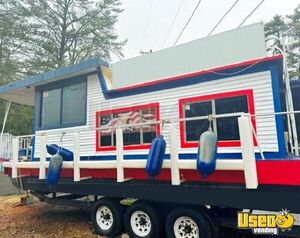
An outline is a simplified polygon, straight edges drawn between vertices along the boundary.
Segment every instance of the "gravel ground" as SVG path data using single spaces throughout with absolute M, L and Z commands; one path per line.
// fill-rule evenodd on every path
M 69 208 L 59 206 L 59 207 L 42 203 L 38 201 L 36 201 L 31 205 L 24 206 L 19 203 L 21 195 L 15 195 L 11 196 L 0 196 L 0 237 L 7 238 L 40 238 L 49 237 L 58 238 L 62 237 L 67 238 L 87 238 L 100 237 L 93 233 L 92 226 L 89 217 L 89 213 L 79 209 Z
M 25 195 L 19 195 L 0 196 L 0 238 L 43 238 L 47 237 L 51 238 L 100 238 L 93 231 L 89 212 L 80 209 L 58 206 L 49 205 L 35 200 L 33 204 L 25 206 L 20 205 L 20 197 Z M 221 229 L 221 238 L 257 238 L 260 236 L 252 236 L 250 232 L 235 231 L 230 229 Z M 128 238 L 128 235 L 123 235 L 122 238 Z

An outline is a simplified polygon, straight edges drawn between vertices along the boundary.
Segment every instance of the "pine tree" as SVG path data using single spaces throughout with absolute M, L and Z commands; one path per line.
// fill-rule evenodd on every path
M 0 85 L 19 79 L 25 76 L 47 71 L 73 64 L 90 57 L 100 57 L 109 60 L 113 54 L 119 57 L 123 57 L 122 52 L 122 47 L 126 41 L 118 41 L 118 37 L 115 30 L 115 25 L 122 10 L 120 7 L 120 0 L 8 0 L 0 0 Z M 31 134 L 32 122 L 32 108 L 19 105 L 12 105 L 7 124 L 6 131 L 15 135 L 24 134 Z M 2 121 L 4 114 L 5 102 L 0 99 L 0 127 L 2 127 Z
M 283 37 L 286 39 L 287 57 L 288 61 L 289 73 L 291 78 L 300 78 L 300 5 L 294 10 L 294 14 L 285 17 L 277 15 L 273 17 L 270 21 L 266 23 L 265 28 L 266 37 L 268 38 L 274 36 L 279 37 L 277 38 Z M 276 46 L 282 49 L 282 45 L 281 45 L 279 40 L 270 40 L 269 43 L 271 47 Z M 276 50 L 271 50 L 273 54 L 281 53 Z
M 33 70 L 40 71 L 45 71 L 75 63 L 81 60 L 92 57 L 101 57 L 109 60 L 113 54 L 119 57 L 123 57 L 121 49 L 125 42 L 118 41 L 115 31 L 115 25 L 121 12 L 120 4 L 120 0 L 103 0 L 99 1 L 83 0 L 43 0 L 35 1 L 29 0 L 17 1 L 15 0 L 18 13 L 24 16 L 30 30 L 30 38 L 27 39 L 27 43 L 31 50 L 32 55 L 28 60 Z
M 24 40 L 27 34 L 27 30 L 25 25 L 21 16 L 17 14 L 12 14 L 15 6 L 11 0 L 1 0 L 0 3 L 0 85 L 6 84 L 19 78 L 20 77 L 24 76 L 21 65 L 24 63 L 22 55 L 26 53 Z M 12 104 L 5 132 L 8 132 L 16 135 L 23 134 L 27 134 L 31 133 L 32 123 L 32 108 Z M 2 121 L 4 117 L 5 105 L 5 101 L 0 100 L 0 131 L 2 128 Z
M 289 64 L 291 71 L 291 77 L 298 78 L 300 79 L 300 5 L 294 10 L 294 14 L 287 17 L 288 19 L 288 33 L 290 40 L 289 54 L 288 57 Z

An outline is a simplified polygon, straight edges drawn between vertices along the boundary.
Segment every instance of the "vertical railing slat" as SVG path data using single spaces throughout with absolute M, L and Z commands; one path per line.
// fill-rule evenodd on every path
M 19 140 L 16 136 L 16 138 L 13 138 L 12 145 L 13 149 L 12 162 L 12 178 L 17 178 L 18 174 L 16 165 L 18 161 L 19 145 Z
M 124 182 L 124 176 L 123 161 L 124 157 L 123 146 L 123 133 L 122 129 L 116 129 L 116 153 L 117 159 L 116 157 L 117 167 L 117 182 Z
M 77 133 L 74 133 L 74 145 L 73 151 L 74 149 L 73 167 L 73 171 L 74 181 L 76 182 L 80 181 L 81 176 L 80 175 L 79 160 L 80 162 L 80 141 L 79 132 L 75 132 Z
M 246 186 L 247 189 L 256 189 L 258 186 L 257 172 L 256 165 L 255 152 L 254 147 L 252 130 L 251 125 L 251 120 L 249 116 L 245 115 L 238 118 L 239 130 L 240 137 L 241 143 L 242 157 L 243 161 L 244 171 Z
M 174 123 L 173 123 L 169 125 L 169 137 L 170 151 L 171 175 L 172 185 L 180 185 L 180 177 L 178 165 L 179 158 L 178 157 L 178 148 L 176 128 Z
M 46 177 L 46 135 L 44 134 L 40 136 L 40 154 L 39 171 L 39 179 L 45 179 Z

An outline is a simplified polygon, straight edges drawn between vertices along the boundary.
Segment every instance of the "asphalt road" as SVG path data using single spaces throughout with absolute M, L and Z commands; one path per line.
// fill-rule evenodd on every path
M 11 183 L 10 178 L 7 176 L 2 174 L 2 172 L 0 172 L 0 195 L 7 195 L 16 194 L 18 193 L 18 189 L 14 187 Z

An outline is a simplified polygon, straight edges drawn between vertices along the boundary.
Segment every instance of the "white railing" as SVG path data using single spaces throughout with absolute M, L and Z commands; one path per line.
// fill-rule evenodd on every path
M 13 136 L 7 133 L 0 135 L 0 159 L 8 160 L 12 159 L 12 144 Z
M 251 115 L 243 113 L 235 113 L 219 115 L 213 115 L 212 119 L 224 117 L 238 117 L 238 122 L 241 145 L 242 159 L 225 159 L 227 160 L 218 159 L 216 163 L 216 170 L 237 170 L 244 171 L 245 183 L 247 189 L 256 189 L 258 185 L 254 143 L 253 142 L 253 134 L 258 142 L 258 140 L 252 125 L 251 117 L 266 117 L 296 113 L 300 113 L 300 111 L 292 112 L 281 112 L 270 114 L 261 114 Z M 74 140 L 73 147 L 74 161 L 63 161 L 63 168 L 73 169 L 73 178 L 75 182 L 83 180 L 80 174 L 80 169 L 117 169 L 117 182 L 123 182 L 127 180 L 124 176 L 124 169 L 129 168 L 145 168 L 146 164 L 146 160 L 124 160 L 123 141 L 123 127 L 129 127 L 127 126 L 120 126 L 110 127 L 116 130 L 116 153 L 117 159 L 113 161 L 80 161 L 80 132 L 72 132 Z M 168 124 L 169 134 L 169 138 L 170 160 L 163 161 L 163 168 L 171 169 L 171 181 L 172 185 L 181 185 L 180 172 L 181 169 L 185 169 L 196 170 L 196 160 L 193 158 L 189 159 L 179 160 L 178 151 L 178 140 L 177 136 L 178 122 L 183 121 L 187 121 L 212 118 L 209 116 L 197 117 L 182 119 L 173 119 L 149 122 L 147 123 L 137 123 L 128 126 L 135 126 L 141 124 L 151 124 L 158 123 L 162 125 Z M 53 132 L 35 134 L 36 137 L 40 137 L 40 162 L 18 162 L 19 138 L 13 138 L 13 158 L 11 162 L 4 162 L 3 167 L 12 167 L 12 177 L 17 178 L 19 168 L 34 168 L 39 169 L 39 179 L 46 179 L 46 170 L 49 166 L 49 162 L 45 160 L 47 154 L 46 149 L 47 133 L 50 134 Z M 90 128 L 93 130 L 100 130 L 103 128 Z M 262 157 L 263 159 L 263 151 L 259 147 Z
M 17 138 L 19 142 L 19 158 L 23 160 L 29 160 L 31 159 L 32 145 L 32 140 L 33 136 L 31 135 L 25 135 L 21 136 L 18 136 Z
M 124 176 L 124 168 L 145 168 L 146 164 L 146 160 L 124 160 L 123 141 L 123 132 L 121 128 L 116 128 L 116 151 L 117 159 L 114 161 L 80 161 L 80 132 L 74 132 L 74 141 L 73 145 L 74 161 L 63 161 L 63 168 L 73 168 L 73 178 L 75 182 L 79 181 L 83 179 L 80 174 L 80 169 L 117 169 L 117 182 L 123 182 L 127 180 Z M 239 116 L 238 120 L 241 143 L 242 159 L 238 160 L 234 159 L 217 160 L 216 166 L 216 170 L 239 170 L 244 171 L 246 188 L 251 189 L 256 189 L 258 185 L 256 168 L 255 153 L 252 137 L 253 134 L 250 114 L 238 113 L 234 116 Z M 172 185 L 181 185 L 180 173 L 180 169 L 187 169 L 196 170 L 196 161 L 194 158 L 182 160 L 179 160 L 178 155 L 178 146 L 177 129 L 178 123 L 174 122 L 169 123 L 169 134 L 170 160 L 165 160 L 163 163 L 163 168 L 171 169 L 171 181 Z M 34 168 L 39 169 L 39 179 L 46 179 L 46 170 L 49 166 L 49 162 L 46 159 L 46 140 L 47 134 L 43 133 L 35 136 L 40 136 L 40 162 L 18 162 L 19 141 L 18 137 L 13 139 L 13 158 L 11 162 L 5 162 L 4 167 L 12 167 L 12 177 L 15 178 L 18 176 L 18 168 Z M 163 120 L 157 123 L 164 123 Z M 221 115 L 217 115 L 217 117 L 221 117 Z M 196 120 L 198 118 L 192 118 Z

